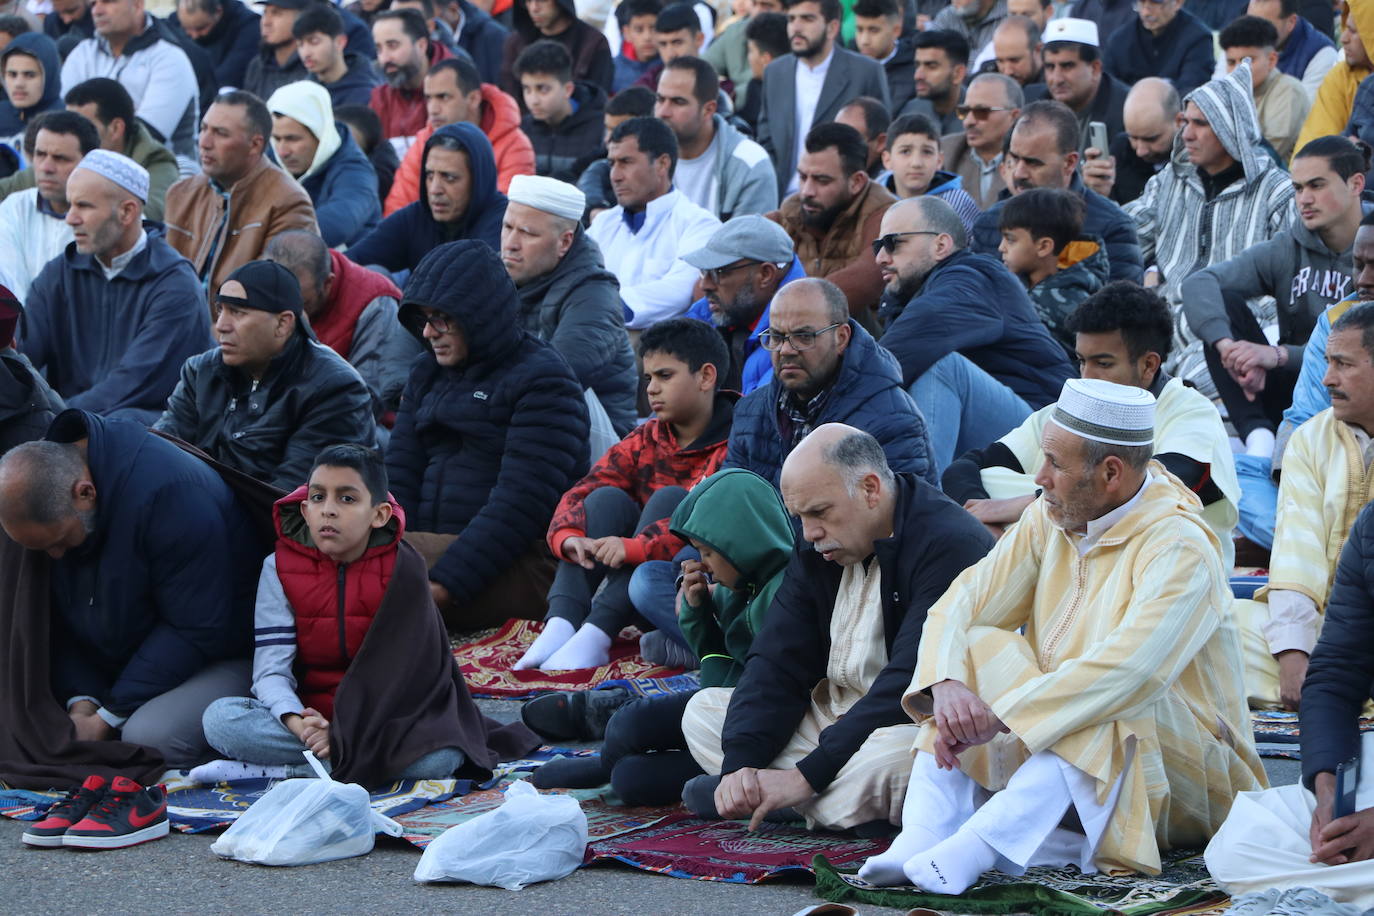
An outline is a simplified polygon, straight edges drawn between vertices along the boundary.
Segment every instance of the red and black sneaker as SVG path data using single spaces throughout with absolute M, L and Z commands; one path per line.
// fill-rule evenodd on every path
M 85 818 L 90 809 L 104 796 L 107 786 L 107 780 L 101 775 L 94 774 L 87 777 L 82 785 L 72 790 L 63 798 L 51 805 L 43 819 L 29 825 L 22 836 L 23 843 L 30 846 L 50 848 L 63 846 L 63 836 L 71 826 Z
M 90 849 L 109 849 L 126 847 L 165 837 L 169 832 L 166 788 L 160 785 L 145 788 L 127 777 L 116 777 L 108 786 L 104 795 L 83 820 L 71 826 L 62 837 L 62 845 L 67 848 Z

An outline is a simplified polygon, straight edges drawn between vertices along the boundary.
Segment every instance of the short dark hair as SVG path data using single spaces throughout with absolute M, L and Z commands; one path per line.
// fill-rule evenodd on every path
M 319 33 L 334 39 L 345 34 L 344 24 L 341 16 L 331 3 L 314 3 L 301 12 L 293 24 L 292 29 L 293 38 L 300 40 L 311 34 Z
M 1155 293 L 1129 281 L 1119 280 L 1109 283 L 1083 301 L 1065 322 L 1065 329 L 1072 334 L 1093 334 L 1119 332 L 1131 359 L 1138 359 L 1151 352 L 1158 354 L 1162 362 L 1168 359 L 1172 346 L 1174 324 L 1171 311 L 1166 301 Z
M 691 56 L 680 56 L 664 65 L 664 72 L 671 70 L 691 71 L 694 78 L 693 94 L 698 104 L 703 105 L 717 100 L 720 88 L 719 76 L 713 66 L 702 58 Z
M 383 127 L 379 115 L 366 103 L 336 106 L 333 111 L 335 118 L 356 130 L 362 136 L 364 152 L 370 154 L 382 140 Z
M 662 33 L 668 33 L 687 30 L 693 35 L 701 34 L 701 22 L 692 3 L 679 2 L 667 5 L 658 14 L 655 22 L 654 31 Z
M 515 60 L 515 72 L 517 77 L 537 74 L 554 76 L 561 84 L 572 81 L 572 60 L 566 48 L 560 42 L 544 39 L 528 45 Z
M 427 76 L 451 70 L 455 75 L 455 80 L 461 93 L 465 95 L 481 90 L 482 78 L 475 66 L 468 60 L 458 57 L 450 57 L 442 60 L 432 66 Z
M 856 129 L 848 125 L 832 121 L 817 124 L 806 134 L 804 148 L 807 153 L 815 154 L 834 147 L 839 155 L 844 173 L 847 177 L 865 169 L 867 164 L 868 150 L 866 142 Z
M 789 10 L 794 6 L 804 2 L 818 2 L 823 19 L 827 22 L 840 20 L 843 11 L 839 0 L 783 0 L 784 9 Z
M 1333 323 L 1331 329 L 1331 334 L 1351 330 L 1357 330 L 1361 332 L 1361 346 L 1374 358 L 1374 304 L 1365 303 L 1352 307 Z
M 609 143 L 616 143 L 632 137 L 636 139 L 639 149 L 647 155 L 650 162 L 666 154 L 670 159 L 670 175 L 674 173 L 679 154 L 678 143 L 672 129 L 663 121 L 655 117 L 634 117 L 616 126 L 609 139 Z
M 762 53 L 766 53 L 775 58 L 785 55 L 790 52 L 790 43 L 787 33 L 787 22 L 785 14 L 776 12 L 764 12 L 750 18 L 745 29 L 746 40 L 754 42 Z
M 376 450 L 357 444 L 337 444 L 327 446 L 316 455 L 310 471 L 310 476 L 320 467 L 350 468 L 358 473 L 368 491 L 374 507 L 388 500 L 389 483 L 384 459 Z
M 379 22 L 390 20 L 395 20 L 399 22 L 404 33 L 414 42 L 424 39 L 427 40 L 429 36 L 428 28 L 425 17 L 420 11 L 409 8 L 395 10 L 387 9 L 374 15 L 372 22 L 374 26 Z
M 29 24 L 22 16 L 16 15 L 4 15 L 0 17 L 0 33 L 8 34 L 13 37 L 30 32 L 31 28 Z
M 855 0 L 851 9 L 853 16 L 867 18 L 886 18 L 890 20 L 900 19 L 903 15 L 903 9 L 898 0 Z
M 628 26 L 633 19 L 642 16 L 652 16 L 656 18 L 662 7 L 661 0 L 624 0 L 616 6 L 614 13 L 618 24 L 621 28 Z
M 39 131 L 46 131 L 57 134 L 75 136 L 78 142 L 78 146 L 83 156 L 100 146 L 100 138 L 96 127 L 93 122 L 78 113 L 62 110 L 55 110 L 42 113 L 33 123 L 35 142 Z
M 1056 255 L 1081 234 L 1085 211 L 1085 206 L 1082 196 L 1070 190 L 1053 188 L 1034 188 L 1013 196 L 1003 202 L 998 221 L 998 230 L 1025 229 L 1033 239 L 1052 238 Z
M 1280 17 L 1285 19 L 1299 13 L 1299 4 L 1298 0 L 1280 0 Z
M 859 96 L 844 104 L 841 109 L 856 107 L 863 113 L 865 126 L 865 141 L 870 140 L 887 130 L 891 117 L 889 110 L 880 100 L 867 96 Z
M 935 29 L 916 33 L 913 44 L 915 49 L 936 48 L 943 50 L 952 65 L 967 65 L 970 57 L 970 46 L 966 38 L 956 31 L 944 29 Z
M 942 137 L 939 129 L 929 117 L 919 114 L 912 114 L 899 117 L 888 126 L 886 149 L 890 151 L 894 146 L 899 137 L 906 135 L 916 135 L 928 137 L 938 143 Z
M 686 364 L 691 372 L 698 372 L 706 364 L 712 364 L 717 370 L 718 387 L 729 367 L 729 352 L 718 329 L 706 322 L 693 318 L 680 317 L 658 321 L 640 335 L 639 352 L 641 360 L 650 353 L 661 353 L 677 359 Z
M 1267 20 L 1256 16 L 1242 15 L 1226 25 L 1219 33 L 1218 42 L 1223 50 L 1239 47 L 1248 47 L 1266 49 L 1276 49 L 1279 41 L 1278 32 L 1274 25 Z
M 104 77 L 96 77 L 84 81 L 72 87 L 64 97 L 65 105 L 72 106 L 95 105 L 98 121 L 107 126 L 117 119 L 123 121 L 126 137 L 131 136 L 135 129 L 135 105 L 127 89 L 117 80 Z
M 1098 47 L 1074 41 L 1060 41 L 1052 41 L 1046 44 L 1043 49 L 1043 53 L 1057 53 L 1065 51 L 1075 51 L 1080 62 L 1090 64 L 1099 59 L 1100 53 Z
M 615 94 L 606 104 L 605 114 L 613 116 L 648 117 L 653 116 L 656 101 L 654 92 L 645 86 L 630 86 Z
M 244 116 L 249 128 L 250 136 L 259 135 L 266 139 L 271 137 L 273 122 L 272 116 L 263 100 L 251 92 L 237 89 L 220 93 L 214 100 L 215 104 L 240 106 L 244 109 Z
M 1367 173 L 1371 167 L 1371 149 L 1364 141 L 1337 135 L 1329 135 L 1312 139 L 1300 149 L 1294 159 L 1321 157 L 1327 159 L 1329 166 L 1343 181 L 1347 181 L 1356 173 Z
M 1042 99 L 1026 105 L 1008 137 L 1023 124 L 1041 124 L 1049 126 L 1055 134 L 1057 151 L 1061 156 L 1078 150 L 1080 135 L 1080 127 L 1077 117 L 1069 107 L 1063 103 L 1055 100 Z

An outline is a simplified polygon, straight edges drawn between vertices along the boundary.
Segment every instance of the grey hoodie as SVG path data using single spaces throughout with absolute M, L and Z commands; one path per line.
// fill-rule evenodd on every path
M 778 197 L 774 167 L 765 150 L 734 127 L 719 113 L 712 117 L 716 133 L 714 142 L 717 148 L 713 200 L 708 203 L 694 201 L 712 212 L 724 223 L 735 215 L 769 212 L 778 208 Z

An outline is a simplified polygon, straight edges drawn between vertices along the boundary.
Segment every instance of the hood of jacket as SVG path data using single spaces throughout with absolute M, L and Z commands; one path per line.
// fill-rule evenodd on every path
M 481 218 L 486 211 L 498 204 L 504 208 L 505 198 L 497 189 L 497 173 L 492 145 L 480 128 L 468 122 L 459 122 L 438 128 L 425 143 L 421 166 L 422 177 L 431 151 L 444 137 L 455 139 L 466 153 L 470 171 L 470 198 L 465 213 L 455 226 L 459 235 L 465 235 Z M 420 180 L 419 200 L 426 218 L 431 220 L 426 181 Z
M 287 543 L 295 551 L 320 559 L 323 555 L 316 545 L 301 509 L 308 493 L 308 485 L 303 485 L 273 504 L 273 521 L 279 541 Z M 400 540 L 405 531 L 405 517 L 403 509 L 388 492 L 387 499 L 392 508 L 391 518 L 380 528 L 373 529 L 369 535 L 367 549 L 359 560 L 366 559 L 372 554 L 382 552 Z
M 750 596 L 786 567 L 793 548 L 794 534 L 789 516 L 777 490 L 761 477 L 745 469 L 735 468 L 717 472 L 694 487 L 677 507 L 671 516 L 670 529 L 673 534 L 708 545 L 740 573 L 740 579 L 733 591 Z
M 422 307 L 438 311 L 452 318 L 462 331 L 467 348 L 467 355 L 460 369 L 486 369 L 497 365 L 518 348 L 525 334 L 520 323 L 516 288 L 496 253 L 483 241 L 461 240 L 436 246 L 420 261 L 406 284 L 398 316 L 402 324 L 428 347 L 423 335 Z
M 480 128 L 489 138 L 494 146 L 509 134 L 520 130 L 522 116 L 515 99 L 495 85 L 488 83 L 481 83 L 482 108 Z
M 318 141 L 316 153 L 310 165 L 297 179 L 302 182 L 319 172 L 340 148 L 348 131 L 334 120 L 331 98 L 328 91 L 318 82 L 302 80 L 279 87 L 267 100 L 267 106 L 272 115 L 282 115 L 297 121 L 313 134 Z
M 1210 81 L 1189 93 L 1184 102 L 1192 102 L 1201 110 L 1222 146 L 1233 159 L 1242 164 L 1246 182 L 1252 182 L 1264 171 L 1278 166 L 1260 150 L 1261 137 L 1251 86 L 1251 71 L 1248 61 L 1243 61 L 1230 74 Z M 1183 131 L 1179 131 L 1175 137 L 1172 156 L 1175 167 L 1189 162 L 1183 139 Z
M 58 107 L 61 103 L 61 60 L 55 42 L 43 32 L 30 32 L 16 36 L 0 55 L 0 69 L 12 54 L 21 53 L 30 56 L 38 62 L 43 74 L 43 90 L 40 99 L 33 105 L 24 109 L 17 109 L 6 95 L 0 101 L 0 133 L 9 134 L 24 130 L 28 122 L 35 116 Z
M 541 130 L 554 135 L 570 135 L 585 127 L 588 123 L 603 124 L 605 108 L 608 100 L 607 93 L 598 85 L 584 81 L 576 81 L 572 98 L 574 109 L 566 118 L 555 127 L 550 128 L 546 123 L 531 119 L 536 130 Z
M 559 302 L 581 284 L 591 281 L 605 281 L 619 286 L 616 276 L 605 268 L 601 252 L 586 234 L 580 224 L 575 230 L 572 244 L 553 270 L 519 288 L 518 293 L 522 312 L 527 315 L 538 312 L 542 304 Z
M 69 557 L 80 560 L 97 555 L 110 527 L 111 520 L 126 509 L 129 502 L 137 500 L 139 495 L 126 492 L 141 453 L 151 434 L 142 424 L 129 420 L 105 418 L 83 410 L 73 408 L 62 411 L 53 421 L 45 437 L 49 441 L 72 442 L 87 438 L 87 464 L 97 488 L 96 518 L 94 529 L 79 546 L 68 552 Z
M 515 30 L 529 43 L 549 37 L 542 34 L 534 25 L 523 2 L 514 2 L 511 7 Z M 558 6 L 570 20 L 569 29 L 579 20 L 575 0 L 557 0 Z
M 931 195 L 935 195 L 940 193 L 962 188 L 962 176 L 942 169 L 936 171 L 933 175 L 925 193 Z
M 1110 267 L 1105 245 L 1101 239 L 1084 237 L 1070 242 L 1059 255 L 1059 271 L 1040 282 L 1037 286 L 1049 289 L 1083 289 L 1089 295 L 1104 286 L 1110 279 Z

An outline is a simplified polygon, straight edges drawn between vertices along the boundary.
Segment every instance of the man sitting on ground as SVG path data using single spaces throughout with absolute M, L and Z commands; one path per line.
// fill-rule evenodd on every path
M 1243 16 L 1230 23 L 1220 34 L 1218 41 L 1224 53 L 1228 72 L 1246 58 L 1250 60 L 1255 107 L 1262 135 L 1283 162 L 1289 161 L 1294 153 L 1296 139 L 1310 109 L 1310 99 L 1301 82 L 1278 69 L 1277 32 L 1267 20 L 1253 16 Z
M 14 349 L 14 336 L 23 312 L 22 303 L 7 289 L 0 285 L 0 456 L 18 444 L 41 438 L 54 417 L 64 408 L 61 399 L 52 390 L 42 375 L 33 369 L 32 365 Z
M 342 18 L 332 5 L 318 3 L 312 5 L 299 15 L 291 27 L 301 61 L 311 78 L 327 90 L 333 107 L 368 104 L 372 90 L 383 81 L 373 61 L 361 54 L 347 50 L 347 36 Z
M 22 301 L 27 301 L 30 287 L 38 275 L 52 259 L 59 256 L 74 237 L 65 217 L 70 205 L 67 195 L 67 180 L 82 158 L 99 146 L 99 137 L 93 124 L 79 114 L 68 112 L 51 112 L 41 116 L 31 127 L 36 131 L 31 166 L 37 185 L 8 195 L 0 204 L 0 280 Z
M 1152 461 L 1155 402 L 1145 389 L 1098 380 L 1068 380 L 1041 438 L 1046 460 L 1035 481 L 1045 492 L 986 558 L 965 573 L 928 613 L 915 675 L 905 692 L 904 709 L 921 725 L 898 837 L 887 851 L 868 860 L 859 874 L 874 885 L 912 884 L 930 893 L 961 894 L 992 869 L 1020 875 L 1029 864 L 1159 873 L 1162 848 L 1198 846 L 1218 828 L 1235 793 L 1264 786 L 1265 772 L 1254 748 L 1241 678 L 1241 650 L 1219 543 L 1201 518 L 1199 500 L 1160 464 Z
M 300 286 L 293 274 L 281 264 L 255 260 L 233 272 L 217 292 L 215 330 L 218 346 L 186 361 L 180 380 L 155 428 L 199 447 L 221 463 L 284 490 L 308 474 L 315 454 L 328 443 L 374 444 L 375 436 L 370 394 L 360 376 L 342 357 L 317 341 L 304 318 Z
M 144 218 L 160 222 L 163 218 L 167 191 L 179 178 L 178 165 L 175 157 L 167 147 L 152 135 L 146 125 L 136 118 L 133 101 L 122 85 L 115 80 L 101 77 L 85 81 L 68 90 L 64 98 L 68 110 L 84 115 L 96 125 L 101 148 L 126 155 L 148 171 L 150 177 L 148 199 L 144 207 Z
M 431 39 L 423 15 L 415 9 L 388 9 L 376 15 L 372 23 L 373 36 L 378 50 L 378 61 L 386 82 L 373 88 L 368 104 L 381 118 L 384 138 L 393 142 L 398 154 L 404 154 L 426 122 L 427 115 L 422 83 L 432 65 L 452 56 L 444 45 Z
M 957 111 L 961 116 L 962 131 L 947 135 L 941 142 L 945 166 L 962 179 L 964 188 L 982 209 L 992 206 L 1006 188 L 1000 168 L 1005 156 L 1005 143 L 1024 105 L 1024 95 L 1021 86 L 1012 79 L 998 73 L 984 73 L 974 78 L 965 94 L 964 103 Z
M 753 830 L 770 814 L 789 807 L 813 829 L 856 829 L 863 835 L 882 835 L 899 823 L 915 729 L 904 717 L 899 698 L 913 674 L 927 612 L 961 572 L 984 556 L 992 540 L 970 516 L 925 482 L 909 474 L 894 475 L 876 438 L 840 423 L 818 426 L 789 456 L 782 469 L 781 490 L 788 510 L 800 519 L 802 535 L 735 688 L 703 688 L 688 702 L 681 725 L 689 750 L 706 774 L 689 781 L 682 792 L 685 803 L 700 818 L 749 818 Z
M 156 226 L 142 224 L 142 204 L 148 188 L 148 172 L 123 155 L 99 149 L 86 154 L 67 180 L 68 220 L 76 240 L 42 270 L 30 290 L 20 348 L 69 405 L 99 414 L 153 423 L 165 406 L 184 361 L 205 349 L 211 342 L 208 313 L 201 288 L 189 263 L 169 246 Z
M 899 360 L 904 384 L 929 424 L 935 470 L 942 471 L 956 457 L 971 448 L 980 448 L 1019 425 L 1034 410 L 1053 402 L 1056 387 L 1073 374 L 1064 349 L 1039 319 L 1021 283 L 997 259 L 966 250 L 963 227 L 954 211 L 942 200 L 925 196 L 898 203 L 884 215 L 879 236 L 872 249 L 887 286 L 881 317 L 886 328 L 879 342 Z

